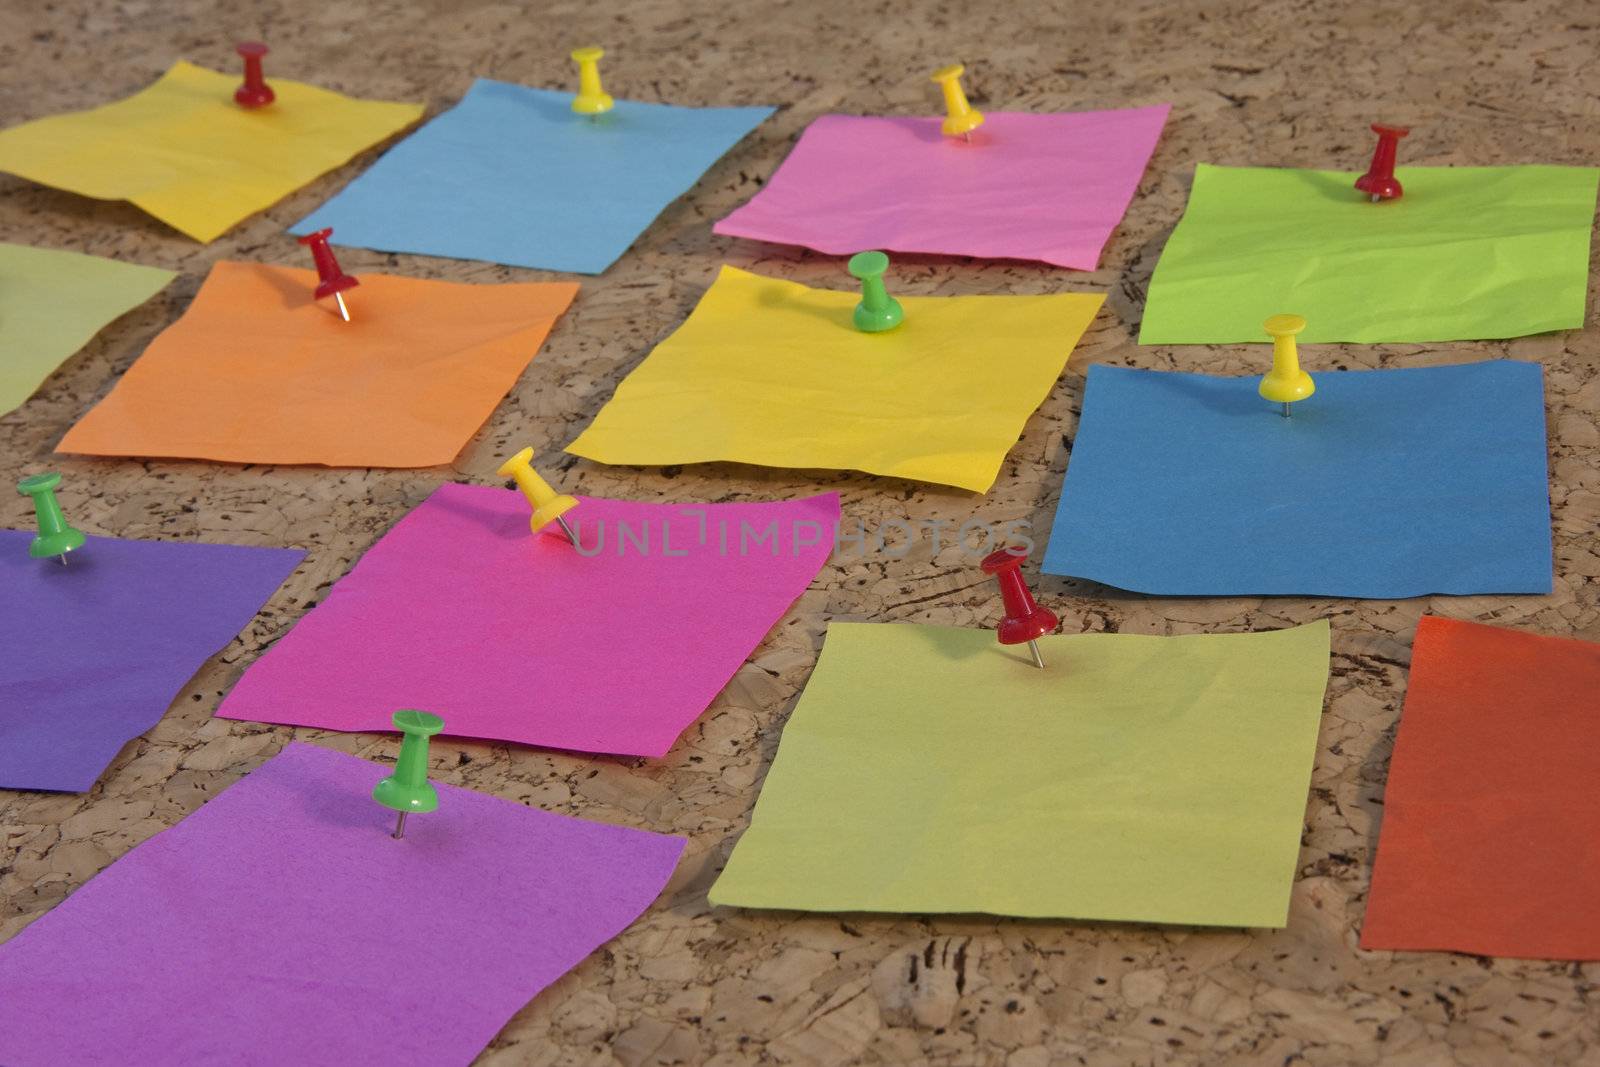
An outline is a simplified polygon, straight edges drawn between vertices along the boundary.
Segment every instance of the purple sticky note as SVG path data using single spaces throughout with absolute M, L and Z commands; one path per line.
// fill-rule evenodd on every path
M 209 658 L 227 646 L 304 557 L 303 551 L 200 543 L 141 541 L 91 537 L 61 565 L 56 559 L 34 560 L 28 555 L 31 531 L 0 531 L 0 766 L 0 788 L 80 792 L 88 790 L 124 745 L 157 723 L 183 686 Z
M 940 118 L 826 115 L 811 123 L 786 161 L 756 196 L 714 226 L 715 233 L 807 247 L 831 254 L 851 254 L 866 249 L 1041 261 L 1058 266 L 1094 270 L 1103 248 L 1130 203 L 1168 115 L 1170 104 L 1139 108 L 1055 114 L 989 113 L 969 141 L 942 135 Z
M 443 716 L 448 734 L 591 752 L 661 756 L 704 709 L 817 573 L 832 552 L 840 510 L 837 493 L 788 502 L 672 505 L 585 498 L 565 517 L 580 535 L 581 552 L 552 524 L 532 535 L 529 505 L 519 491 L 447 483 L 398 523 L 312 611 L 248 670 L 217 712 L 221 717 L 353 731 L 388 731 L 396 708 L 418 708 Z
M 337 1065 L 341 1067 L 468 1064 L 528 1000 L 634 921 L 665 887 L 684 846 L 684 839 L 573 819 L 438 783 L 439 808 L 411 818 L 402 841 L 390 837 L 394 814 L 371 799 L 372 786 L 391 768 L 297 742 L 175 826 L 144 842 L 0 948 L 0 1059 L 9 1067 L 79 1064 Z

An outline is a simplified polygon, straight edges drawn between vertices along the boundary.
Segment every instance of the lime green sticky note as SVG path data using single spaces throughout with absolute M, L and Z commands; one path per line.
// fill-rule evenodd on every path
M 58 366 L 90 340 L 105 325 L 150 298 L 176 276 L 175 272 L 74 253 L 0 242 L 0 416 L 18 408 Z
M 1167 244 L 1151 281 L 1139 339 L 1142 344 L 1268 342 L 1261 323 L 1272 314 L 1295 313 L 1308 319 L 1299 342 L 1414 342 L 1514 337 L 1583 326 L 1591 233 L 1600 170 L 1552 166 L 1398 168 L 1404 196 L 1375 204 L 1353 187 L 1357 175 L 1330 171 L 1198 166 L 1187 209 Z
M 1328 669 L 1330 628 L 1325 621 L 1277 632 L 1169 637 L 1105 634 L 1043 637 L 1039 642 L 1047 669 L 1033 668 L 1025 648 L 1000 646 L 992 631 L 917 625 L 833 623 L 815 672 L 787 725 L 751 822 L 710 894 L 712 904 L 797 910 L 967 913 L 1279 928 L 1286 920 Z

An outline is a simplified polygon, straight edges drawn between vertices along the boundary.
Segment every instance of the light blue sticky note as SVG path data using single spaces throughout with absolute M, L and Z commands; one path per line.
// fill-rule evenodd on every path
M 1257 394 L 1258 377 L 1227 377 L 1091 366 L 1082 414 L 1042 570 L 1156 595 L 1306 595 L 1388 599 L 1434 594 L 1549 593 L 1553 580 L 1542 370 L 1538 364 L 1503 360 L 1429 368 L 1315 373 L 1315 395 L 1294 404 L 1289 418 Z
M 771 114 L 773 107 L 689 108 L 618 100 L 612 111 L 592 121 L 569 110 L 573 95 L 480 78 L 457 106 L 430 121 L 290 231 L 298 235 L 333 226 L 332 244 L 591 274 L 601 273 L 624 252 L 666 206 L 690 188 L 715 161 Z

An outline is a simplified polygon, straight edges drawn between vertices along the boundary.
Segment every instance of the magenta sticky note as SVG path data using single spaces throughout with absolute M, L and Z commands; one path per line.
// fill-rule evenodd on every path
M 529 531 L 530 505 L 519 492 L 489 486 L 444 485 L 386 534 L 304 619 L 253 664 L 217 711 L 221 717 L 353 731 L 386 731 L 396 708 L 419 708 L 443 716 L 447 734 L 593 752 L 661 757 L 710 702 L 822 567 L 833 549 L 840 509 L 837 493 L 788 502 L 678 505 L 585 498 L 565 517 L 579 534 L 580 551 L 552 523 L 536 536 Z
M 138 846 L 0 947 L 0 1061 L 11 1067 L 81 1064 L 204 1064 L 390 1067 L 468 1064 L 527 1001 L 633 922 L 664 889 L 685 844 L 681 838 L 584 821 L 438 783 L 439 808 L 409 820 L 404 840 L 390 837 L 394 814 L 371 799 L 372 787 L 390 768 L 312 745 L 294 744 L 178 824 Z
M 1084 270 L 1096 269 L 1103 247 L 1130 204 L 1171 108 L 1166 104 L 1138 108 L 1051 114 L 992 112 L 967 141 L 942 135 L 941 118 L 825 115 L 807 127 L 790 156 L 756 196 L 714 226 L 715 233 L 806 247 L 841 256 L 868 249 L 1037 261 Z

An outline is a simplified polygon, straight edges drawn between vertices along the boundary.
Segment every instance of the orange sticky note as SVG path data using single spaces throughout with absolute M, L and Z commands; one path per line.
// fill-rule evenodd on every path
M 1571 960 L 1600 960 L 1600 735 L 1600 644 L 1536 635 L 1473 623 L 1424 616 L 1415 639 L 1410 680 L 1386 790 L 1379 848 L 1360 944 L 1365 949 L 1449 950 L 1494 956 Z
M 185 315 L 156 338 L 105 399 L 69 430 L 57 451 L 101 455 L 193 458 L 229 462 L 404 468 L 450 463 L 511 387 L 578 290 L 574 283 L 462 284 L 375 274 L 359 274 L 360 286 L 345 294 L 354 319 L 344 323 L 330 303 L 314 302 L 314 271 L 225 261 L 215 265 Z

